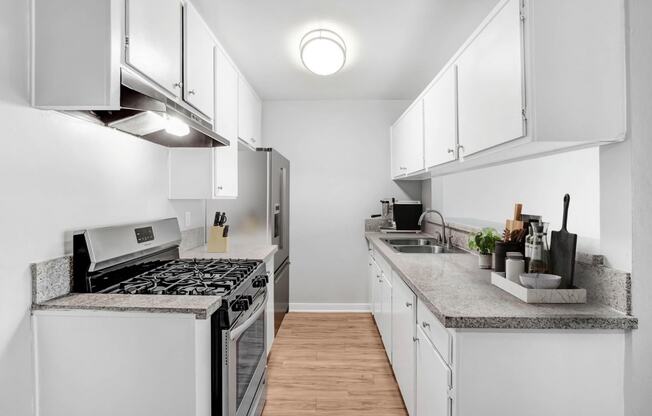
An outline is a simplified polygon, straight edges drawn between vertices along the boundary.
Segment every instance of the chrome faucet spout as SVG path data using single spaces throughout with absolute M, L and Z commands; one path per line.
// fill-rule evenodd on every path
M 428 213 L 433 213 L 438 214 L 441 220 L 441 226 L 442 228 L 441 233 L 443 240 L 443 242 L 447 247 L 449 243 L 446 234 L 446 224 L 443 216 L 439 211 L 432 209 L 427 209 L 427 210 L 423 212 L 419 218 L 418 223 L 419 226 L 421 226 L 424 218 L 425 218 Z

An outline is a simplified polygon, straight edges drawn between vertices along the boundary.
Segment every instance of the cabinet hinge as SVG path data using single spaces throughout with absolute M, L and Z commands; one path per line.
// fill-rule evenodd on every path
M 521 21 L 525 21 L 526 18 L 525 13 L 525 0 L 521 0 L 520 5 L 520 9 L 519 11 L 520 15 L 520 19 Z
M 528 119 L 527 117 L 526 110 L 524 107 L 522 110 L 522 119 L 525 126 L 527 126 Z
M 125 47 L 128 47 L 129 45 L 129 37 L 127 36 L 125 36 Z
M 455 400 L 455 389 L 452 388 L 447 391 L 447 395 L 451 400 Z

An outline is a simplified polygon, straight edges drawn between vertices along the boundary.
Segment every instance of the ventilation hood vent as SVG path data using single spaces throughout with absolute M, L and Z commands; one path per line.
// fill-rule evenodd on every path
M 167 147 L 216 147 L 229 145 L 229 140 L 220 136 L 212 130 L 212 124 L 197 115 L 187 107 L 169 99 L 163 94 L 126 70 L 121 71 L 120 110 L 102 110 L 80 111 L 70 112 L 77 116 L 88 119 Z M 184 129 L 178 134 L 171 134 L 169 126 L 171 121 Z

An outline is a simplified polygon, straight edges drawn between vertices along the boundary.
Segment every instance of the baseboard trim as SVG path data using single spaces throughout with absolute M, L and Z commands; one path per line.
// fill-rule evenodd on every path
M 371 310 L 369 303 L 290 303 L 289 308 L 290 312 L 326 312 L 335 313 L 339 312 L 356 313 L 369 313 Z

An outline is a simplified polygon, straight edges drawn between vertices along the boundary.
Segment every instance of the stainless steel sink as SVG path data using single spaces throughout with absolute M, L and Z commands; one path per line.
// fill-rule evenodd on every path
M 383 239 L 386 243 L 392 246 L 430 246 L 438 244 L 435 239 L 427 238 L 415 238 L 413 239 Z
M 402 253 L 415 253 L 432 254 L 455 253 L 462 253 L 463 251 L 459 249 L 451 247 L 446 247 L 433 238 L 387 238 L 385 239 L 381 239 L 384 243 L 390 246 L 395 252 Z
M 461 250 L 453 248 L 447 248 L 443 246 L 437 245 L 430 246 L 398 246 L 394 247 L 395 250 L 402 253 L 422 253 L 431 254 L 454 253 L 460 253 Z

